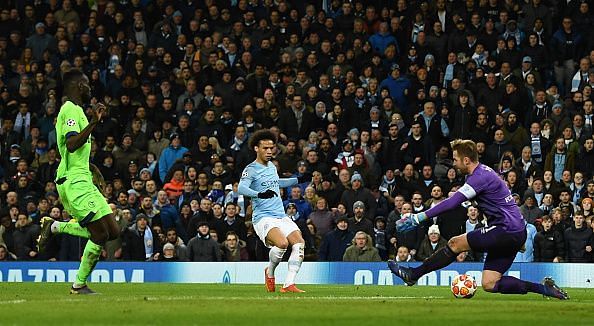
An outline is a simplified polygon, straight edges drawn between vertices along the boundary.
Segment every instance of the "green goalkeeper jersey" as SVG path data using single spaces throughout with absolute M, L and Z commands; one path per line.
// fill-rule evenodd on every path
M 67 150 L 66 142 L 68 137 L 80 133 L 89 124 L 88 120 L 82 107 L 79 106 L 70 101 L 66 101 L 62 106 L 58 115 L 56 125 L 56 133 L 58 150 L 61 158 L 57 171 L 57 180 L 63 177 L 82 176 L 92 177 L 89 167 L 89 161 L 91 149 L 91 142 L 90 137 L 83 146 L 71 153 Z

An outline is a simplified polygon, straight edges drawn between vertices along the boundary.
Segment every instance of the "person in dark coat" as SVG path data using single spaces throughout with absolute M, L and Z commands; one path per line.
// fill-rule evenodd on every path
M 384 140 L 385 144 L 382 148 L 383 152 L 381 158 L 382 168 L 385 170 L 390 169 L 394 170 L 398 169 L 399 170 L 403 169 L 403 155 L 404 157 L 403 147 L 405 139 L 399 136 L 399 128 L 397 123 L 390 123 L 388 130 L 388 136 Z
M 235 81 L 235 86 L 230 99 L 231 99 L 230 104 L 234 118 L 238 120 L 242 117 L 242 111 L 244 107 L 252 102 L 252 96 L 246 88 L 245 79 L 242 77 L 238 77 Z
M 369 189 L 363 187 L 363 180 L 361 174 L 356 173 L 351 176 L 351 188 L 344 191 L 341 197 L 341 202 L 344 203 L 347 208 L 347 214 L 353 215 L 353 211 L 354 203 L 358 201 L 362 201 L 365 206 L 366 215 L 370 220 L 374 218 L 376 214 L 376 208 L 377 204 L 372 194 Z
M 222 261 L 221 251 L 218 242 L 210 237 L 210 230 L 209 223 L 205 221 L 198 222 L 198 224 L 196 236 L 190 240 L 187 246 L 189 253 L 189 261 L 194 262 L 218 262 Z
M 336 228 L 332 231 L 328 232 L 323 238 L 318 253 L 318 261 L 342 261 L 345 250 L 349 247 L 354 236 L 354 233 L 347 228 L 349 227 L 348 218 L 346 215 L 342 215 L 336 218 Z
M 562 234 L 552 228 L 553 222 L 550 216 L 547 215 L 542 217 L 542 224 L 543 230 L 537 233 L 534 240 L 534 262 L 561 262 L 565 256 L 565 243 Z
M 373 222 L 370 221 L 374 218 L 366 215 L 365 204 L 361 201 L 356 201 L 353 205 L 353 214 L 351 218 L 349 218 L 349 230 L 355 233 L 359 231 L 362 231 L 369 235 L 374 235 L 374 227 Z
M 422 131 L 423 127 L 419 121 L 423 119 L 416 119 L 411 126 L 411 134 L 406 138 L 405 143 L 406 147 L 403 152 L 404 156 L 403 158 L 404 164 L 412 164 L 416 170 L 420 170 L 424 164 L 431 164 L 435 156 L 435 152 L 433 144 L 430 138 L 424 135 Z
M 474 125 L 476 121 L 476 109 L 470 105 L 469 100 L 470 97 L 468 91 L 465 90 L 458 93 L 458 101 L 459 105 L 454 107 L 452 111 L 451 135 L 450 135 L 452 139 L 466 139 L 470 138 Z
M 576 162 L 576 170 L 584 172 L 584 178 L 587 180 L 591 180 L 593 176 L 594 170 L 594 139 L 586 139 L 581 150 L 580 154 L 578 154 Z
M 510 151 L 515 154 L 513 146 L 505 139 L 505 135 L 503 130 L 500 129 L 495 131 L 494 136 L 494 142 L 488 146 L 487 146 L 485 154 L 485 163 L 490 166 L 494 166 L 497 162 L 498 163 L 502 156 L 506 151 Z
M 247 238 L 247 228 L 243 220 L 237 213 L 237 206 L 234 202 L 230 202 L 225 205 L 225 217 L 222 218 L 216 221 L 214 227 L 217 232 L 218 238 L 220 243 L 225 241 L 227 233 L 231 231 L 235 233 L 239 238 L 240 240 L 245 241 Z
M 39 225 L 33 224 L 31 218 L 24 214 L 19 214 L 15 225 L 15 229 L 12 234 L 14 246 L 10 251 L 15 254 L 18 260 L 31 260 L 38 256 L 37 247 L 37 243 L 36 239 L 38 238 L 40 230 Z
M 566 253 L 565 257 L 567 262 L 574 262 L 585 263 L 590 262 L 592 250 L 592 238 L 593 234 L 592 230 L 585 225 L 585 219 L 582 212 L 574 212 L 574 225 L 565 230 L 564 234 Z
M 441 237 L 440 231 L 438 225 L 433 225 L 429 227 L 428 235 L 425 238 L 421 243 L 418 251 L 415 256 L 418 261 L 423 261 L 436 252 L 447 245 L 447 240 Z
M 155 248 L 160 248 L 159 237 L 155 234 L 154 236 L 148 225 L 148 217 L 144 214 L 141 213 L 136 215 L 136 223 L 124 231 L 122 235 L 122 252 L 123 260 L 142 261 L 150 260 L 155 253 L 156 253 Z
M 307 139 L 313 125 L 314 119 L 313 113 L 309 112 L 302 100 L 301 95 L 294 95 L 291 100 L 291 106 L 281 112 L 278 123 L 278 126 L 284 135 L 289 139 Z

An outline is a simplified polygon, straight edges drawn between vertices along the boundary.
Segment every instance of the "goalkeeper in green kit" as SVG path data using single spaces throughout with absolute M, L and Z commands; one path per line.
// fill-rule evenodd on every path
M 61 107 L 56 123 L 57 144 L 61 159 L 57 171 L 55 180 L 59 196 L 64 208 L 77 222 L 58 222 L 49 217 L 44 217 L 41 221 L 41 233 L 38 244 L 39 252 L 43 252 L 52 234 L 59 233 L 64 233 L 89 239 L 85 247 L 76 279 L 69 293 L 74 294 L 95 294 L 86 284 L 87 279 L 96 265 L 100 257 L 102 249 L 106 242 L 119 237 L 120 232 L 107 201 L 93 182 L 93 178 L 102 180 L 99 170 L 89 162 L 91 147 L 91 133 L 105 112 L 106 107 L 102 104 L 95 105 L 92 109 L 92 118 L 90 123 L 85 115 L 84 106 L 89 104 L 91 99 L 91 91 L 88 77 L 79 71 L 74 70 L 64 74 L 63 81 L 63 87 L 64 103 Z

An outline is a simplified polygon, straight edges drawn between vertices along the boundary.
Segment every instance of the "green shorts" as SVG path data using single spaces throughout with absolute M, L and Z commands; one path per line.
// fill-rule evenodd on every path
M 76 218 L 79 224 L 84 227 L 88 224 L 112 213 L 112 211 L 105 198 L 93 183 L 91 177 L 81 176 L 68 178 L 62 183 L 57 185 L 57 190 L 61 201 L 65 209 L 72 217 Z

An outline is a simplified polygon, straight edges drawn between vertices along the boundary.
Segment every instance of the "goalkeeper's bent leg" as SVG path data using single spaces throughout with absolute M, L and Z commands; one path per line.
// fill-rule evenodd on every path
M 424 275 L 428 273 L 442 268 L 447 266 L 456 260 L 457 253 L 453 252 L 449 245 L 445 245 L 447 246 L 439 250 L 432 255 L 428 258 L 420 266 L 411 269 L 413 279 L 417 280 Z

